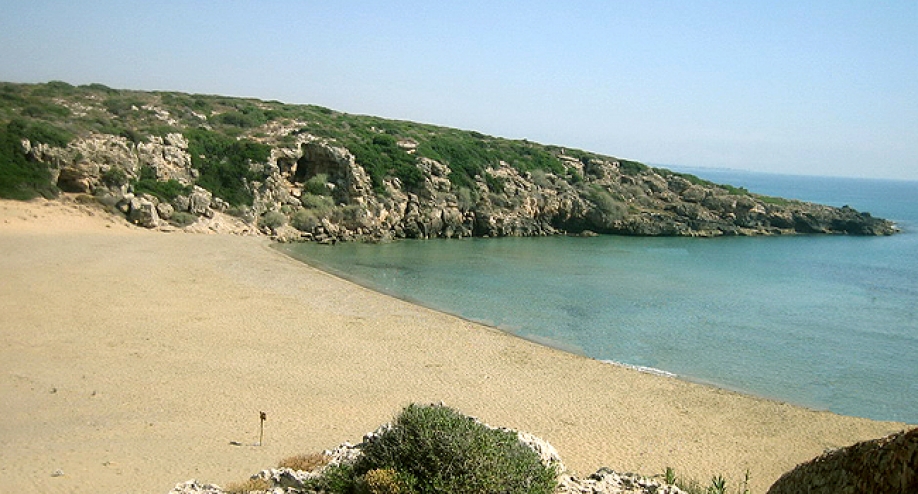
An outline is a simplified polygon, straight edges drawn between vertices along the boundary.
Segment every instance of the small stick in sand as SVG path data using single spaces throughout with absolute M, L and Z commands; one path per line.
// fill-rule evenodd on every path
M 266 421 L 267 417 L 266 418 L 266 413 L 262 411 L 260 411 L 260 434 L 259 441 L 258 445 L 260 446 L 263 444 L 264 422 Z

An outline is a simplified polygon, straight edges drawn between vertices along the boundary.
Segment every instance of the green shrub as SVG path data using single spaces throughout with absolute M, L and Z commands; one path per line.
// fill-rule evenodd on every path
M 314 491 L 325 492 L 335 494 L 348 494 L 355 493 L 357 485 L 358 478 L 355 474 L 353 465 L 349 463 L 340 463 L 338 464 L 330 465 L 323 470 L 321 476 L 310 480 L 306 483 L 305 487 Z
M 530 172 L 529 177 L 533 184 L 537 186 L 544 187 L 551 187 L 553 184 L 551 179 L 548 175 L 544 170 L 534 170 Z
M 447 164 L 451 168 L 450 181 L 456 186 L 473 187 L 475 175 L 482 175 L 485 169 L 503 161 L 522 173 L 535 170 L 542 170 L 561 175 L 565 170 L 561 161 L 544 147 L 524 140 L 516 141 L 490 137 L 477 132 L 454 132 L 442 133 L 421 141 L 418 147 L 418 154 Z
M 184 211 L 175 211 L 169 221 L 169 223 L 175 226 L 180 227 L 184 227 L 190 225 L 194 223 L 198 220 L 198 217 L 191 213 Z
M 353 474 L 358 478 L 373 470 L 388 469 L 416 482 L 416 491 L 420 493 L 460 492 L 479 493 L 551 493 L 556 486 L 556 471 L 541 464 L 537 454 L 519 441 L 516 434 L 508 431 L 492 429 L 452 409 L 442 406 L 423 406 L 412 404 L 405 408 L 397 418 L 393 426 L 365 446 L 363 453 L 354 466 Z
M 755 195 L 758 199 L 767 204 L 769 204 L 781 206 L 785 206 L 790 204 L 794 201 L 778 197 L 769 196 L 761 195 Z
M 569 184 L 575 185 L 583 183 L 584 180 L 582 174 L 578 170 L 571 168 L 568 172 L 567 180 Z
M 317 227 L 321 225 L 320 217 L 313 211 L 306 209 L 300 209 L 292 215 L 290 221 L 291 225 L 298 230 L 305 232 L 312 232 Z
M 460 135 L 439 135 L 422 142 L 418 147 L 418 154 L 441 162 L 448 165 L 451 170 L 449 176 L 450 181 L 456 186 L 474 188 L 474 177 L 481 174 L 488 165 L 497 161 L 497 157 L 489 148 L 484 140 L 478 139 L 471 135 L 464 137 Z
M 125 128 L 116 134 L 127 139 L 134 144 L 138 144 L 142 142 L 147 142 L 147 138 L 140 133 L 134 128 Z
M 81 86 L 79 87 L 84 88 L 94 91 L 101 92 L 111 94 L 116 94 L 120 92 L 119 90 L 110 87 L 103 84 L 97 83 L 91 83 L 87 85 Z M 53 83 L 53 80 L 49 85 Z
M 499 194 L 503 193 L 505 189 L 505 181 L 503 178 L 495 176 L 490 173 L 485 173 L 484 176 L 485 181 L 490 191 Z
M 467 211 L 473 210 L 478 200 L 478 195 L 474 190 L 464 187 L 460 187 L 456 189 L 456 199 L 460 210 Z
M 214 116 L 211 120 L 218 123 L 243 128 L 250 128 L 259 126 L 266 122 L 267 120 L 261 112 L 244 113 L 237 111 L 231 111 Z
M 43 102 L 30 104 L 22 110 L 22 114 L 27 116 L 40 118 L 42 117 L 51 118 L 68 117 L 72 112 L 66 107 L 52 103 L 45 103 Z
M 178 195 L 188 195 L 191 191 L 191 187 L 183 185 L 174 179 L 170 179 L 166 181 L 159 181 L 153 168 L 146 165 L 141 168 L 139 178 L 132 183 L 133 188 L 135 193 L 146 193 L 154 196 L 163 201 L 172 202 Z
M 26 137 L 27 131 L 26 125 L 21 121 L 15 120 L 4 126 L 0 126 L 0 197 L 19 200 L 26 200 L 41 196 L 47 198 L 57 197 L 58 189 L 51 181 L 51 173 L 47 164 L 28 160 L 21 146 L 21 140 Z
M 287 217 L 282 213 L 278 211 L 267 211 L 261 218 L 259 222 L 260 226 L 265 226 L 273 230 L 285 225 L 287 221 Z
M 742 187 L 737 187 L 730 185 L 723 184 L 718 186 L 721 188 L 727 190 L 728 194 L 733 195 L 750 195 L 750 192 L 746 188 Z
M 391 135 L 374 133 L 370 131 L 363 130 L 354 133 L 355 138 L 345 140 L 344 144 L 355 157 L 356 162 L 364 168 L 370 177 L 374 190 L 384 192 L 383 180 L 390 176 L 399 178 L 404 186 L 409 190 L 419 188 L 424 182 L 424 174 L 415 165 L 415 157 L 397 145 L 397 139 Z
M 602 215 L 606 222 L 610 222 L 624 218 L 629 210 L 624 202 L 616 200 L 609 191 L 597 186 L 591 186 L 588 191 L 588 197 Z
M 680 177 L 695 185 L 711 186 L 716 184 L 710 181 L 698 177 L 692 174 L 672 171 L 664 168 L 653 168 L 653 171 L 665 178 L 673 176 Z
M 134 107 L 141 108 L 144 104 L 143 102 L 135 98 L 113 97 L 105 99 L 104 106 L 109 113 L 119 117 L 124 117 L 128 115 L 132 112 Z
M 328 196 L 305 193 L 301 197 L 301 203 L 305 208 L 323 211 L 334 207 L 334 200 Z
M 192 158 L 192 166 L 198 169 L 201 173 L 196 183 L 232 205 L 251 205 L 253 200 L 252 193 L 245 184 L 264 179 L 263 175 L 252 170 L 252 163 L 265 163 L 270 155 L 270 146 L 245 139 L 236 139 L 226 135 L 202 129 L 191 129 L 184 133 L 189 142 L 188 151 Z
M 415 492 L 416 479 L 407 474 L 400 473 L 391 469 L 375 469 L 367 472 L 362 479 L 361 486 L 370 494 L 409 494 Z
M 304 184 L 304 191 L 314 195 L 323 196 L 329 195 L 330 191 L 328 187 L 328 174 L 320 173 L 308 179 Z
M 625 160 L 619 160 L 620 169 L 623 174 L 630 175 L 636 175 L 641 173 L 650 169 L 648 166 L 642 163 L 633 161 Z
M 129 178 L 124 169 L 119 166 L 113 166 L 101 174 L 101 179 L 104 184 L 110 187 L 119 187 L 129 183 Z
M 27 139 L 34 144 L 41 143 L 56 147 L 66 147 L 73 138 L 73 134 L 52 124 L 45 122 L 36 120 L 27 122 L 24 120 L 17 119 L 10 122 L 10 127 L 9 131 L 18 135 L 22 138 Z
M 34 96 L 53 97 L 65 96 L 73 94 L 76 88 L 72 85 L 63 81 L 54 80 L 47 83 L 36 85 L 32 93 Z

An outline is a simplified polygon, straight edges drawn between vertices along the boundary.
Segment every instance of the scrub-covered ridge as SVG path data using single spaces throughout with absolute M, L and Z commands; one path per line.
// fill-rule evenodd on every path
M 84 194 L 82 200 L 98 202 L 136 223 L 151 228 L 192 228 L 268 234 L 282 240 L 322 241 L 485 236 L 528 236 L 595 233 L 658 236 L 770 235 L 812 233 L 887 235 L 897 231 L 892 223 L 846 207 L 838 208 L 765 196 L 636 162 L 579 150 L 484 135 L 477 132 L 338 112 L 323 107 L 217 96 L 112 89 L 102 85 L 73 86 L 62 81 L 43 84 L 0 84 L 0 197 L 23 199 L 67 193 Z

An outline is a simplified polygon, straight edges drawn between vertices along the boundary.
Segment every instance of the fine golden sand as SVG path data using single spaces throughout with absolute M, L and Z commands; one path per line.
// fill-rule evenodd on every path
M 411 402 L 443 402 L 488 423 L 525 430 L 552 442 L 570 469 L 587 474 L 604 465 L 619 471 L 659 474 L 668 466 L 702 481 L 723 473 L 734 484 L 749 468 L 754 492 L 762 492 L 783 472 L 823 451 L 904 429 L 904 424 L 878 422 L 820 412 L 612 366 L 524 341 L 499 331 L 372 292 L 282 256 L 264 238 L 146 231 L 77 203 L 0 201 L 0 484 L 4 492 L 168 492 L 176 483 L 193 478 L 218 485 L 242 480 L 288 456 L 331 448 L 345 441 L 356 442 Z M 263 445 L 258 446 L 260 410 L 267 413 Z

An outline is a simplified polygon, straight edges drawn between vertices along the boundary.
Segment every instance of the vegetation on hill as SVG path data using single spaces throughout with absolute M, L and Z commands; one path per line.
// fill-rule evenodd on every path
M 316 240 L 545 235 L 567 232 L 700 236 L 817 233 L 889 234 L 895 231 L 893 224 L 847 208 L 836 209 L 755 195 L 743 188 L 715 184 L 696 177 L 595 153 L 426 124 L 341 113 L 324 107 L 209 95 L 121 90 L 98 84 L 76 86 L 56 80 L 45 84 L 0 83 L 0 198 L 54 197 L 61 190 L 91 195 L 136 223 L 152 229 L 167 222 L 185 224 L 197 217 L 212 217 L 215 211 L 229 213 L 271 235 Z
M 292 105 L 273 101 L 168 92 L 150 92 L 114 89 L 98 84 L 75 86 L 58 80 L 44 84 L 0 83 L 0 122 L 5 126 L 14 120 L 29 133 L 12 136 L 62 147 L 75 136 L 85 136 L 95 133 L 122 136 L 135 143 L 146 142 L 153 136 L 163 137 L 172 132 L 182 133 L 188 138 L 195 167 L 203 171 L 198 184 L 233 204 L 251 204 L 251 194 L 241 189 L 242 179 L 253 180 L 260 178 L 247 171 L 246 162 L 264 162 L 270 147 L 303 133 L 328 138 L 351 151 L 370 177 L 377 192 L 383 192 L 383 179 L 395 177 L 411 190 L 423 182 L 423 174 L 414 164 L 419 156 L 447 163 L 452 169 L 449 179 L 456 186 L 471 187 L 474 177 L 503 161 L 519 171 L 546 170 L 562 176 L 567 172 L 557 156 L 561 148 L 431 125 L 359 115 L 351 115 L 312 105 Z M 279 138 L 265 134 L 264 126 L 280 125 L 296 127 L 287 136 Z M 586 159 L 599 155 L 571 149 L 571 154 Z

